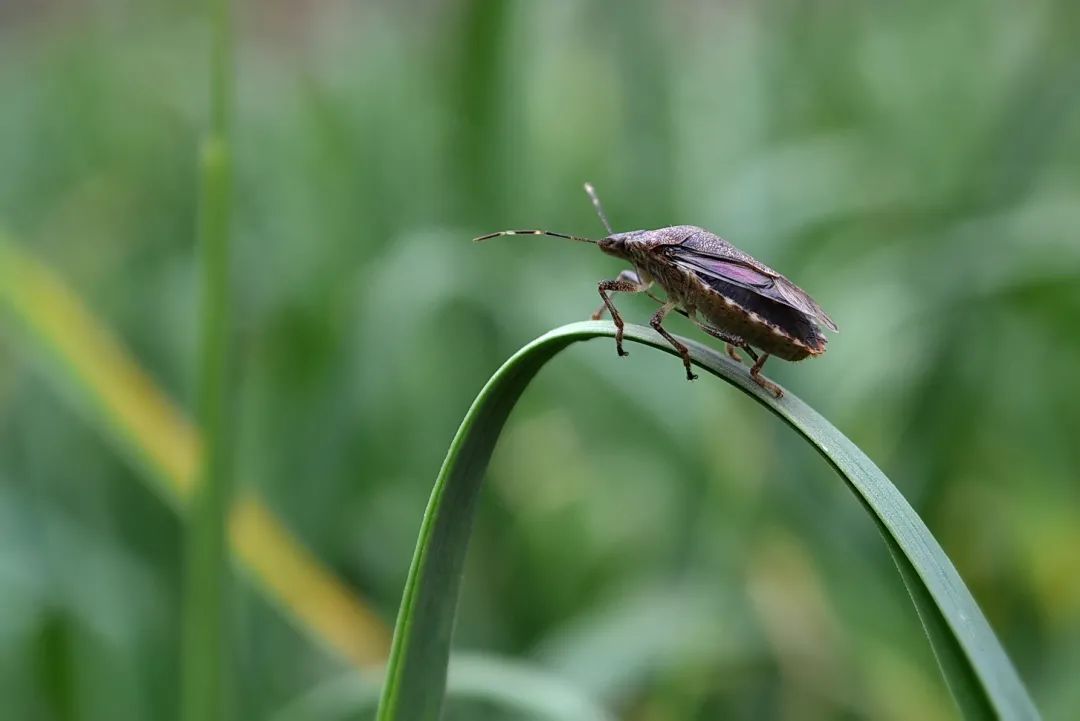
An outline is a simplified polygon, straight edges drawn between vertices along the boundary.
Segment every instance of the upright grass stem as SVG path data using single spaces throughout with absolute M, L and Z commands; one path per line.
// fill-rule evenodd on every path
M 231 213 L 231 161 L 228 141 L 232 70 L 230 0 L 210 0 L 209 15 L 211 28 L 210 127 L 200 147 L 201 190 L 199 220 L 199 258 L 201 286 L 199 360 L 197 379 L 197 416 L 202 435 L 202 456 L 188 524 L 185 566 L 181 714 L 182 721 L 209 721 L 224 717 L 224 660 L 226 656 L 227 532 L 226 524 L 232 493 L 228 453 L 230 433 L 225 397 L 228 351 L 228 305 L 229 229 Z

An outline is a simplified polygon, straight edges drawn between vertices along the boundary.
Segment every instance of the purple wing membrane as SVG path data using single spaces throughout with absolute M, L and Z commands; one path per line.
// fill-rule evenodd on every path
M 799 288 L 782 276 L 769 273 L 739 260 L 696 251 L 682 246 L 671 246 L 668 251 L 675 262 L 704 276 L 727 282 L 751 290 L 760 295 L 802 312 L 835 332 L 839 328 L 815 301 Z

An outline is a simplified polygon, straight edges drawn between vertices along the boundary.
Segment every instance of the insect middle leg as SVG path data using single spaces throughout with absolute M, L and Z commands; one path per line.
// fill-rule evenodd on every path
M 627 352 L 623 350 L 622 342 L 623 340 L 624 322 L 611 300 L 607 292 L 622 292 L 635 293 L 647 291 L 652 283 L 643 283 L 633 271 L 623 270 L 616 279 L 601 281 L 598 285 L 598 291 L 603 301 L 603 305 L 592 315 L 592 320 L 599 320 L 602 316 L 605 309 L 609 312 L 616 327 L 616 343 L 618 356 L 628 356 Z
M 669 301 L 661 306 L 654 315 L 650 321 L 650 325 L 675 348 L 682 358 L 686 372 L 687 380 L 691 381 L 699 377 L 692 372 L 690 357 L 687 347 L 680 342 L 662 327 L 663 318 L 677 305 L 673 302 Z
M 760 371 L 765 362 L 769 357 L 769 353 L 763 353 L 761 357 L 757 358 L 750 371 L 750 375 L 753 381 L 764 389 L 770 392 L 777 398 L 783 397 L 783 390 L 777 385 L 766 379 L 760 375 Z

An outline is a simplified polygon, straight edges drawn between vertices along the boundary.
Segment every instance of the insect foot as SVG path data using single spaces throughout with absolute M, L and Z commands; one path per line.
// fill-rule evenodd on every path
M 622 348 L 622 323 L 621 318 L 617 318 L 615 323 L 617 328 L 616 343 L 617 352 L 620 357 L 628 356 L 630 354 Z M 602 320 L 607 307 L 606 305 L 603 305 L 589 317 L 591 320 L 596 321 Z
M 623 349 L 622 342 L 622 331 L 623 327 L 621 319 L 617 317 L 615 324 L 617 329 L 616 344 L 617 354 L 621 357 L 629 356 L 629 353 Z M 603 305 L 589 317 L 594 321 L 602 320 L 607 307 L 606 305 Z
M 759 357 L 751 368 L 750 373 L 752 380 L 765 390 L 771 393 L 778 399 L 783 396 L 783 391 L 779 386 L 760 375 L 760 370 L 770 355 L 766 353 Z
M 682 358 L 686 373 L 687 381 L 694 381 L 698 376 L 692 372 L 690 356 L 687 347 L 679 341 L 667 331 L 663 328 L 662 323 L 665 316 L 677 305 L 673 302 L 667 302 L 659 308 L 650 321 L 651 327 L 655 330 L 666 340 L 672 345 Z

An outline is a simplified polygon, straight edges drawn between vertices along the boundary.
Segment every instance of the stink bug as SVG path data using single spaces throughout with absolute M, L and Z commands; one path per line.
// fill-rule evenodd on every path
M 611 300 L 609 292 L 645 293 L 661 304 L 649 324 L 680 353 L 688 380 L 694 380 L 688 349 L 662 327 L 663 320 L 673 309 L 683 314 L 704 332 L 725 342 L 728 355 L 741 363 L 736 348 L 741 348 L 753 361 L 749 376 L 760 386 L 781 398 L 782 389 L 759 374 L 770 354 L 792 362 L 825 353 L 827 340 L 818 328 L 820 324 L 837 333 L 837 325 L 807 293 L 780 274 L 704 228 L 686 225 L 614 234 L 591 183 L 584 187 L 609 235 L 598 240 L 541 230 L 514 230 L 497 232 L 475 238 L 477 242 L 505 235 L 545 235 L 595 244 L 604 252 L 630 262 L 635 270 L 623 270 L 616 279 L 601 281 L 597 287 L 604 304 L 591 316 L 596 321 L 608 310 L 616 327 L 616 350 L 621 357 L 629 354 L 623 350 L 623 320 Z M 649 291 L 654 282 L 665 289 L 667 300 L 657 298 Z M 760 357 L 752 348 L 761 349 Z

